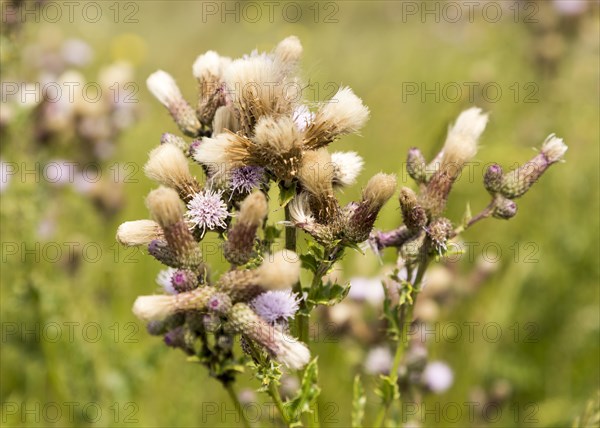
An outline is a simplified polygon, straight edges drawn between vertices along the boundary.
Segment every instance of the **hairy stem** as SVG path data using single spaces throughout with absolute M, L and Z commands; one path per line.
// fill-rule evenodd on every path
M 285 408 L 278 389 L 274 382 L 271 382 L 269 385 L 268 392 L 279 412 L 281 417 L 283 420 L 286 426 L 289 426 L 291 421 L 290 420 Z

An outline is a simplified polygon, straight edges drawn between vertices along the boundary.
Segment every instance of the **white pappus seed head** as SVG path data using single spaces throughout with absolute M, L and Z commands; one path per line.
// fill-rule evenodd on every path
M 194 63 L 192 68 L 193 74 L 197 79 L 201 79 L 206 78 L 207 75 L 211 75 L 217 77 L 219 77 L 222 71 L 221 68 L 221 58 L 217 52 L 210 50 L 205 53 L 198 56 Z
M 181 150 L 175 144 L 162 144 L 150 152 L 148 161 L 144 167 L 144 171 L 147 176 L 161 184 L 171 187 L 177 187 L 183 185 L 184 183 L 194 181 L 190 173 L 187 159 Z
M 306 365 L 310 359 L 310 352 L 306 346 L 303 343 L 292 337 L 287 335 L 276 328 L 274 330 L 274 338 L 278 348 L 275 352 L 275 358 L 280 362 L 290 368 L 296 370 L 300 369 Z
M 159 295 L 152 295 L 150 296 L 139 296 L 134 303 L 132 311 L 138 318 L 144 321 L 161 320 L 172 314 L 175 308 L 173 296 Z
M 163 228 L 171 226 L 181 220 L 183 215 L 183 209 L 181 201 L 177 192 L 170 188 L 161 186 L 157 189 L 151 191 L 146 198 L 146 204 L 152 216 Z
M 541 148 L 541 153 L 545 156 L 549 163 L 553 163 L 557 162 L 561 160 L 568 149 L 568 146 L 564 143 L 563 139 L 555 136 L 555 134 L 550 134 L 546 139 L 543 144 Z
M 296 294 L 289 290 L 270 290 L 258 296 L 249 304 L 259 316 L 272 325 L 278 323 L 285 323 L 289 319 L 293 317 L 299 308 L 299 300 Z
M 119 243 L 126 246 L 133 246 L 146 245 L 156 239 L 161 239 L 164 237 L 161 226 L 157 222 L 150 220 L 139 220 L 135 221 L 129 221 L 124 223 L 119 226 L 116 234 L 116 238 Z
M 187 205 L 188 210 L 184 215 L 192 227 L 198 227 L 203 233 L 208 229 L 213 230 L 219 227 L 223 228 L 226 227 L 225 221 L 229 215 L 227 208 L 227 204 L 222 200 L 222 191 L 215 191 L 208 189 L 196 193 Z
M 317 120 L 330 123 L 334 126 L 338 134 L 343 134 L 357 132 L 364 126 L 368 119 L 370 112 L 359 97 L 355 95 L 351 88 L 347 87 L 341 87 L 338 91 L 318 112 L 315 118 Z
M 289 212 L 291 221 L 295 224 L 310 224 L 314 223 L 315 219 L 310 209 L 308 198 L 308 193 L 303 192 L 296 195 L 293 200 L 289 204 Z
M 148 77 L 146 82 L 149 90 L 164 106 L 168 107 L 183 99 L 181 92 L 176 83 L 175 79 L 168 73 L 162 70 L 158 70 Z
M 478 148 L 478 141 L 486 126 L 488 121 L 488 115 L 483 113 L 481 108 L 473 107 L 462 112 L 459 116 L 454 124 L 449 129 L 448 134 L 443 149 L 443 159 L 442 161 L 444 165 L 455 164 L 459 167 L 476 155 Z
M 287 250 L 283 250 L 275 253 L 266 255 L 262 264 L 257 270 L 258 276 L 258 283 L 266 289 L 284 289 L 291 288 L 299 279 L 301 266 L 299 257 L 295 252 Z
M 363 159 L 355 152 L 335 152 L 331 154 L 331 161 L 333 165 L 333 184 L 341 186 L 349 186 L 355 183 L 358 176 L 362 170 L 364 163 Z

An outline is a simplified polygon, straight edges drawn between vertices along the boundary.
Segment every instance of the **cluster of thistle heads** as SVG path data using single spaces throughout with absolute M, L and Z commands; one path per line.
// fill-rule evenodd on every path
M 328 145 L 341 136 L 358 132 L 368 119 L 369 111 L 349 88 L 343 87 L 328 101 L 311 108 L 302 99 L 298 71 L 302 47 L 298 39 L 292 36 L 285 39 L 270 53 L 253 53 L 234 60 L 210 51 L 198 57 L 192 68 L 199 85 L 199 97 L 195 108 L 184 99 L 174 79 L 164 71 L 155 72 L 147 80 L 148 88 L 168 110 L 183 134 L 192 138 L 191 142 L 173 134 L 163 134 L 160 145 L 151 152 L 145 168 L 146 175 L 162 186 L 148 194 L 146 201 L 152 219 L 123 223 L 116 237 L 123 245 L 146 245 L 150 254 L 169 267 L 159 278 L 167 294 L 138 297 L 133 313 L 149 323 L 150 331 L 165 335 L 166 341 L 194 354 L 196 340 L 217 324 L 226 335 L 240 333 L 290 368 L 301 368 L 310 358 L 309 349 L 287 334 L 288 321 L 297 311 L 299 297 L 290 290 L 299 281 L 300 261 L 292 251 L 269 252 L 260 245 L 259 234 L 268 216 L 267 192 L 273 183 L 290 196 L 289 217 L 285 225 L 303 229 L 324 245 L 354 245 L 367 239 L 380 209 L 395 191 L 396 181 L 393 175 L 377 174 L 367 183 L 360 201 L 341 207 L 335 194 L 336 189 L 354 183 L 362 167 L 362 159 L 354 152 L 329 152 Z M 210 230 L 223 237 L 222 253 L 232 268 L 217 279 L 211 278 L 198 244 Z M 204 177 L 202 184 L 191 172 L 188 160 L 197 164 Z
M 476 155 L 478 148 L 478 141 L 488 122 L 488 116 L 478 108 L 470 108 L 461 113 L 454 124 L 450 127 L 443 147 L 429 164 L 418 148 L 409 149 L 406 166 L 408 174 L 418 186 L 417 192 L 407 187 L 400 188 L 399 201 L 404 223 L 395 230 L 384 232 L 373 232 L 370 237 L 370 244 L 378 252 L 387 247 L 394 247 L 398 249 L 403 265 L 411 267 L 436 255 L 443 255 L 447 248 L 447 243 L 462 230 L 481 218 L 488 217 L 503 219 L 510 219 L 517 214 L 517 205 L 514 200 L 524 195 L 551 165 L 562 160 L 567 147 L 561 139 L 552 134 L 547 137 L 537 155 L 521 166 L 505 173 L 499 164 L 493 164 L 488 167 L 484 175 L 483 184 L 492 197 L 490 204 L 477 218 L 465 218 L 462 225 L 455 227 L 451 221 L 443 215 L 453 185 L 459 177 L 464 166 Z
M 298 75 L 302 47 L 297 37 L 284 38 L 271 53 L 255 53 L 233 60 L 210 51 L 198 57 L 192 68 L 200 89 L 196 106 L 187 103 L 172 76 L 162 70 L 154 73 L 146 81 L 150 90 L 169 112 L 181 131 L 193 141 L 168 133 L 162 136 L 161 145 L 151 151 L 144 172 L 162 186 L 148 194 L 146 201 L 152 219 L 123 223 L 116 234 L 123 245 L 146 245 L 150 254 L 168 267 L 158 278 L 166 294 L 138 297 L 132 311 L 148 324 L 151 332 L 164 335 L 167 343 L 195 354 L 197 340 L 216 328 L 226 337 L 240 333 L 290 368 L 301 368 L 311 358 L 308 349 L 289 335 L 287 322 L 297 310 L 300 297 L 290 290 L 299 281 L 300 267 L 298 257 L 290 251 L 270 253 L 258 238 L 268 216 L 267 191 L 274 182 L 289 202 L 286 226 L 302 229 L 324 247 L 353 246 L 370 239 L 378 249 L 393 245 L 408 253 L 440 251 L 454 232 L 451 222 L 442 216 L 448 194 L 463 165 L 476 154 L 477 141 L 488 120 L 476 107 L 462 113 L 450 130 L 444 148 L 430 165 L 415 148 L 409 154 L 409 172 L 422 189 L 419 196 L 406 187 L 401 190 L 400 199 L 405 224 L 394 232 L 370 234 L 379 211 L 396 190 L 395 176 L 378 173 L 367 182 L 360 200 L 341 207 L 335 193 L 338 188 L 354 184 L 364 162 L 355 152 L 329 152 L 329 145 L 341 136 L 358 132 L 368 119 L 369 111 L 351 90 L 344 86 L 329 100 L 310 107 L 301 97 L 302 83 Z M 512 199 L 521 195 L 532 184 L 515 172 L 505 174 L 495 165 L 486 176 L 486 187 L 494 196 L 493 215 L 505 218 L 515 214 Z M 223 237 L 222 253 L 232 268 L 217 279 L 211 277 L 198 244 L 210 230 Z M 563 142 L 551 136 L 533 162 L 544 169 L 564 154 Z M 190 171 L 189 160 L 199 165 L 204 177 L 201 183 Z

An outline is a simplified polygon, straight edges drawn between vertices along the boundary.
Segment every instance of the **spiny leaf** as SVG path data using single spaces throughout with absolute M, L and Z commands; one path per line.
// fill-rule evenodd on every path
M 300 418 L 303 413 L 312 413 L 311 406 L 316 400 L 321 391 L 317 384 L 318 376 L 318 370 L 317 361 L 318 357 L 315 357 L 306 367 L 304 373 L 300 389 L 295 397 L 284 404 L 286 411 L 291 416 L 293 423 L 289 426 L 302 426 L 299 422 Z

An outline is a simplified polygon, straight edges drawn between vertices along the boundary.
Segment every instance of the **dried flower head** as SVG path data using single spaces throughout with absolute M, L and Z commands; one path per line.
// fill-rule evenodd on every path
M 342 187 L 354 185 L 363 167 L 364 163 L 363 159 L 355 152 L 335 152 L 331 154 L 331 160 L 333 167 L 333 185 Z
M 146 245 L 156 239 L 163 239 L 164 235 L 161 227 L 157 222 L 150 220 L 138 220 L 136 221 L 129 221 L 121 224 L 117 230 L 116 238 L 119 243 L 125 246 L 133 246 Z
M 144 168 L 146 175 L 159 183 L 177 190 L 180 196 L 184 201 L 188 201 L 191 195 L 199 191 L 200 186 L 196 179 L 191 175 L 186 157 L 176 145 L 172 144 L 163 144 L 150 151 L 149 159 Z

